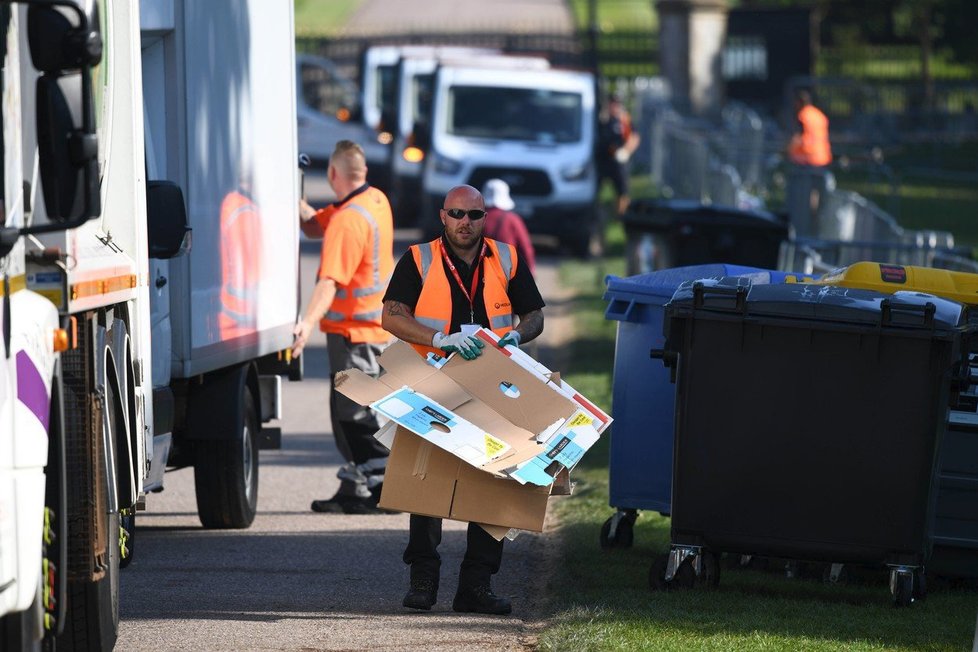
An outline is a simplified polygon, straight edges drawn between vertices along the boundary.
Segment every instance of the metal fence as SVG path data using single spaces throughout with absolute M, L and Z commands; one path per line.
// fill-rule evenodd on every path
M 769 148 L 766 144 L 765 123 L 759 114 L 745 105 L 731 103 L 726 106 L 717 121 L 682 116 L 666 104 L 644 111 L 642 124 L 648 133 L 649 170 L 653 181 L 665 196 L 741 208 L 762 208 L 764 203 L 760 198 L 767 184 L 765 172 Z
M 953 234 L 945 231 L 903 229 L 895 219 L 872 202 L 855 192 L 835 189 L 823 181 L 829 173 L 803 170 L 789 179 L 789 186 L 794 186 L 794 191 L 789 193 L 788 215 L 795 230 L 795 237 L 782 245 L 779 263 L 781 269 L 809 274 L 825 272 L 835 268 L 866 260 L 884 263 L 937 267 L 978 273 L 978 266 L 966 249 L 955 247 Z M 811 210 L 813 201 L 817 201 L 817 209 Z

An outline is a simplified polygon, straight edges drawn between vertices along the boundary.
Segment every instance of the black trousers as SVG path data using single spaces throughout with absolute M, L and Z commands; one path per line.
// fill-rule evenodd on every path
M 403 556 L 403 561 L 411 567 L 411 580 L 430 579 L 438 582 L 441 559 L 437 549 L 442 537 L 442 519 L 412 514 L 410 518 L 409 542 Z M 488 586 L 491 575 L 497 573 L 501 563 L 503 548 L 503 541 L 498 541 L 491 536 L 481 527 L 474 523 L 469 523 L 467 533 L 467 548 L 460 568 L 458 584 L 458 589 L 469 589 L 479 586 Z

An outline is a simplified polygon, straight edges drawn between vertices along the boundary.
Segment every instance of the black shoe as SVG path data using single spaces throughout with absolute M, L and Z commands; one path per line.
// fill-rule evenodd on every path
M 336 495 L 329 499 L 313 500 L 311 504 L 311 511 L 319 513 L 330 513 L 339 514 L 344 513 L 343 502 L 346 497 L 344 496 Z
M 512 610 L 511 601 L 507 598 L 496 596 L 488 585 L 483 585 L 467 589 L 460 588 L 456 594 L 453 603 L 453 610 L 457 612 L 470 612 L 500 615 L 509 614 Z
M 359 498 L 354 497 L 350 498 L 346 498 L 341 502 L 343 513 L 355 515 L 384 514 L 392 514 L 397 512 L 395 512 L 378 507 L 376 502 L 370 498 Z
M 430 610 L 437 600 L 437 583 L 430 579 L 419 579 L 417 580 L 412 580 L 410 588 L 403 600 L 403 606 L 414 609 L 423 610 Z

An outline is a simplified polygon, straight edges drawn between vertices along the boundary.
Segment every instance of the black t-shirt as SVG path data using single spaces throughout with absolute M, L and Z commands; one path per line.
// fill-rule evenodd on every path
M 383 300 L 400 302 L 415 309 L 422 290 L 422 278 L 410 250 L 401 257 L 395 268 Z M 517 253 L 518 260 L 515 274 L 509 283 L 507 293 L 511 301 L 513 315 L 523 315 L 544 307 L 545 303 L 527 266 Z M 451 289 L 452 305 L 451 333 L 460 331 L 462 324 L 470 323 L 470 309 L 469 302 L 443 259 L 442 262 Z M 488 328 L 489 322 L 483 298 L 484 276 L 480 271 L 479 282 L 474 300 L 474 322 Z M 454 264 L 468 292 L 471 288 L 473 269 L 454 254 L 447 242 L 442 237 L 442 245 Z M 487 248 L 486 258 L 493 253 Z

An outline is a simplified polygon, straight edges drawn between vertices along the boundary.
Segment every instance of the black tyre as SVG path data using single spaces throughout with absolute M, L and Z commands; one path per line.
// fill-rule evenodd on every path
M 649 573 L 649 585 L 651 590 L 658 591 L 666 591 L 672 588 L 671 582 L 665 581 L 665 574 L 668 562 L 668 554 L 658 554 L 654 559 L 651 565 Z
M 693 589 L 697 584 L 697 579 L 693 565 L 693 558 L 687 557 L 680 565 L 672 581 L 676 588 L 683 590 Z
M 823 583 L 832 584 L 844 585 L 848 583 L 849 579 L 849 571 L 847 565 L 842 565 L 834 580 L 832 574 L 832 568 L 833 564 L 825 564 L 823 571 Z
M 901 573 L 897 575 L 895 588 L 893 596 L 895 606 L 902 607 L 908 607 L 914 602 L 914 579 L 912 574 Z
M 925 569 L 922 567 L 914 571 L 914 580 L 913 595 L 914 601 L 925 601 L 927 596 L 927 586 Z
M 241 395 L 228 403 L 228 411 L 238 409 L 242 411 L 239 431 L 233 439 L 205 440 L 195 442 L 194 455 L 195 490 L 199 517 L 205 528 L 218 529 L 247 528 L 253 523 L 257 508 L 258 482 L 259 423 L 254 399 L 248 389 L 244 388 Z M 228 418 L 237 418 L 229 413 Z
M 67 611 L 63 634 L 56 640 L 58 652 L 73 651 L 93 651 L 112 650 L 117 639 L 119 618 L 119 577 L 120 559 L 119 540 L 120 530 L 118 513 L 110 513 L 105 517 L 102 534 L 105 552 L 101 561 L 105 568 L 102 578 L 96 581 L 69 581 L 67 589 Z M 106 396 L 106 408 L 111 431 L 108 441 L 116 441 L 115 434 L 118 423 L 117 399 L 113 390 L 109 386 Z M 99 504 L 108 505 L 108 488 L 104 484 L 99 488 L 104 494 Z M 97 463 L 103 463 L 101 458 Z
M 600 544 L 603 549 L 616 548 L 628 548 L 632 547 L 634 540 L 634 524 L 637 514 L 629 513 L 620 518 L 613 538 L 610 533 L 612 522 L 616 516 L 609 517 L 602 526 L 600 533 Z
M 702 553 L 702 571 L 697 583 L 707 589 L 714 589 L 719 586 L 720 578 L 720 563 L 718 554 L 711 551 L 705 551 Z

